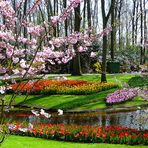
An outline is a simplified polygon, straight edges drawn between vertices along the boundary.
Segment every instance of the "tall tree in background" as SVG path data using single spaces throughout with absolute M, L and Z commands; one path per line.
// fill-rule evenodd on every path
M 94 4 L 95 2 L 94 8 L 91 9 L 95 10 L 93 13 L 94 18 L 93 16 L 92 18 L 92 22 L 94 31 L 97 32 L 99 20 L 98 17 L 101 17 L 97 14 L 99 14 L 98 10 L 99 11 L 98 7 L 99 9 L 99 5 L 98 2 L 100 1 L 96 0 L 95 0 Z
M 45 0 L 47 13 L 48 21 L 50 21 L 50 16 L 53 16 L 53 6 L 52 8 L 51 0 Z
M 106 76 L 106 62 L 107 48 L 107 36 L 105 36 L 107 35 L 103 36 L 103 44 L 102 59 L 102 71 L 101 78 L 101 82 L 106 82 L 107 81 Z M 103 31 L 106 27 L 107 29 L 107 25 L 112 9 L 112 8 L 115 4 L 115 0 L 111 0 L 111 5 L 107 14 L 106 13 L 105 4 L 105 0 L 101 0 L 101 5 L 102 13 L 103 27 Z
M 72 75 L 79 76 L 77 75 L 81 75 L 81 68 L 80 57 L 80 53 L 78 51 L 78 46 L 79 42 L 77 42 L 74 46 L 75 52 L 76 54 L 72 61 Z M 76 32 L 80 32 L 81 21 L 80 10 L 80 4 L 78 7 L 74 9 L 75 14 L 74 27 L 74 31 Z
M 53 13 L 56 17 L 57 16 L 59 15 L 59 0 L 54 0 Z M 57 24 L 57 25 L 54 29 L 54 35 L 55 37 L 59 37 L 60 29 L 59 28 L 59 24 Z
M 132 19 L 132 45 L 136 44 L 135 43 L 135 20 L 136 6 L 136 0 L 133 0 L 133 6 Z
M 135 25 L 135 44 L 139 43 L 138 42 L 137 33 L 138 35 L 138 28 L 139 14 L 138 10 L 139 8 L 139 1 L 135 0 L 137 1 L 136 8 L 136 12 Z
M 89 27 L 91 28 L 92 25 L 90 24 L 92 24 L 91 19 L 91 7 L 90 6 L 91 0 L 87 0 L 87 14 L 88 26 Z
M 130 32 L 129 28 L 130 30 L 129 25 L 129 19 L 128 21 L 129 17 L 129 7 L 128 2 L 130 1 L 126 0 L 125 3 L 126 6 L 125 9 L 126 12 L 125 13 L 126 22 L 125 20 L 126 24 L 125 22 L 126 26 L 125 29 L 126 27 L 126 38 L 125 36 L 126 42 L 126 49 L 129 47 L 130 43 L 130 36 L 129 38 L 130 35 L 129 31 Z
M 24 5 L 23 16 L 27 15 L 26 14 L 27 8 L 27 2 L 29 1 L 25 0 Z M 23 27 L 23 37 L 26 38 L 27 38 L 27 28 L 25 27 Z M 26 51 L 27 46 L 28 45 L 24 44 L 24 48 Z M 25 54 L 25 58 L 27 58 L 27 54 Z M 14 2 L 15 2 L 15 1 L 14 0 Z
M 86 21 L 85 23 L 86 17 L 86 5 L 87 3 L 86 2 L 88 1 L 84 0 L 84 4 L 83 13 L 83 27 L 85 30 L 86 26 L 85 28 L 86 24 Z
M 144 0 L 143 3 L 144 7 L 143 5 L 144 9 L 144 44 L 146 43 L 147 39 L 147 32 L 148 34 L 147 29 L 147 23 L 146 19 L 147 17 L 146 4 L 146 0 Z M 146 51 L 146 48 L 148 48 L 144 46 L 144 56 L 143 63 L 147 62 L 146 61 L 146 55 L 148 54 L 146 54 L 148 51 Z
M 65 32 L 65 36 L 69 35 L 68 34 L 68 21 L 66 19 L 64 23 L 66 25 L 64 26 Z M 67 6 L 67 0 L 63 0 L 63 5 L 65 9 Z
M 121 39 L 122 41 L 121 36 L 121 31 L 122 33 L 121 28 L 122 24 L 121 19 L 121 14 L 122 10 L 123 0 L 120 0 L 119 4 L 118 17 L 119 31 L 118 35 L 119 45 L 119 50 L 121 50 L 121 49 L 122 44 L 121 46 L 122 42 Z
M 111 8 L 111 24 L 112 28 L 111 35 L 111 60 L 114 61 L 114 51 L 116 47 L 116 23 L 117 9 L 114 8 L 117 7 L 117 3 L 114 2 L 114 3 Z M 116 7 L 115 5 L 116 3 Z
M 140 52 L 140 64 L 143 64 L 144 53 L 143 50 L 143 7 L 142 0 L 140 0 L 140 6 L 141 20 L 141 25 L 140 26 L 141 34 L 140 45 L 141 43 Z

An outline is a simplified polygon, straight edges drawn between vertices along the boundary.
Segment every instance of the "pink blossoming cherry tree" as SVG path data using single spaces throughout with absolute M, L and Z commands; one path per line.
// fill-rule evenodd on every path
M 34 0 L 28 5 L 26 5 L 27 1 L 25 0 L 17 0 L 15 4 L 8 0 L 0 0 L 0 75 L 3 76 L 3 84 L 0 88 L 0 99 L 1 109 L 0 113 L 1 115 L 0 132 L 5 133 L 2 129 L 4 112 L 8 108 L 10 108 L 17 92 L 17 89 L 10 99 L 10 100 L 6 105 L 5 98 L 5 94 L 8 88 L 10 79 L 13 81 L 10 83 L 15 83 L 14 79 L 12 80 L 13 76 L 18 76 L 22 78 L 22 79 L 27 77 L 31 79 L 35 75 L 41 71 L 45 71 L 45 65 L 47 62 L 51 65 L 67 63 L 69 61 L 75 56 L 75 51 L 73 46 L 78 42 L 82 43 L 78 48 L 78 52 L 85 52 L 88 46 L 90 46 L 95 38 L 99 38 L 107 34 L 111 31 L 110 27 L 106 29 L 102 32 L 94 35 L 90 30 L 88 30 L 81 32 L 74 32 L 65 37 L 64 36 L 60 37 L 54 37 L 53 34 L 54 27 L 55 27 L 59 24 L 64 22 L 68 18 L 69 18 L 71 13 L 73 13 L 73 9 L 79 5 L 81 1 L 79 0 L 70 0 L 70 2 L 66 9 L 64 9 L 62 13 L 58 16 L 51 16 L 49 20 L 43 17 L 43 21 L 39 22 L 33 21 L 34 14 L 40 11 L 42 7 L 46 5 L 46 2 L 42 0 Z M 62 49 L 63 46 L 65 50 L 61 50 Z M 1 142 L 4 140 L 3 136 Z M 92 57 L 95 55 L 92 53 Z

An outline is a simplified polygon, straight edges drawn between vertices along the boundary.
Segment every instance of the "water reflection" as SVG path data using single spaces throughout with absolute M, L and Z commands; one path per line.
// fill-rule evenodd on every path
M 93 113 L 65 113 L 64 115 L 60 116 L 56 115 L 58 114 L 53 114 L 52 117 L 48 119 L 43 117 L 37 117 L 31 114 L 27 116 L 20 117 L 13 113 L 13 118 L 11 115 L 12 120 L 19 121 L 27 121 L 33 124 L 42 123 L 46 123 L 57 124 L 61 123 L 65 124 L 69 124 L 88 125 L 92 125 L 109 126 L 113 126 L 111 125 L 118 126 L 123 126 L 139 130 L 148 129 L 148 112 L 144 110 L 139 110 L 135 111 L 126 112 L 108 113 L 104 112 L 102 113 L 97 112 Z

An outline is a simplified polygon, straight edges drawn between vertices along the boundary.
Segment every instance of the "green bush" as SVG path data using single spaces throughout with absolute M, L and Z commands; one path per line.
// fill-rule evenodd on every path
M 148 77 L 144 76 L 136 76 L 132 78 L 128 81 L 129 86 L 132 87 L 139 87 L 148 86 Z

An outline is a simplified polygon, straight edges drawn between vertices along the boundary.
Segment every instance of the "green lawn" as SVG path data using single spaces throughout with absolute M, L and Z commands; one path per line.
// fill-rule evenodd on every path
M 107 77 L 107 81 L 110 82 L 115 82 L 116 80 L 119 81 L 126 82 L 131 78 L 135 76 L 135 74 L 108 74 Z M 99 74 L 97 75 L 89 75 L 75 76 L 69 76 L 68 79 L 76 80 L 80 80 L 95 81 L 99 81 L 100 83 L 101 79 L 101 75 Z
M 67 110 L 68 109 L 72 109 L 83 106 L 84 105 L 94 103 L 98 103 L 97 108 L 105 108 L 106 106 L 105 102 L 104 104 L 104 99 L 108 93 L 111 93 L 115 91 L 117 89 L 109 89 L 111 90 L 104 91 L 89 95 L 51 95 L 47 96 L 43 95 L 32 95 L 28 96 L 27 100 L 26 101 L 22 101 L 25 99 L 25 96 L 17 96 L 14 103 L 12 104 L 22 104 L 24 105 L 38 107 L 48 109 L 56 109 L 56 110 L 60 108 L 61 109 Z M 11 95 L 6 95 L 7 99 L 11 98 Z
M 48 140 L 37 138 L 28 137 L 14 136 L 10 136 L 8 137 L 7 137 L 5 142 L 1 145 L 1 148 L 147 148 L 147 146 L 140 146 L 142 145 L 136 146 L 123 145 L 115 144 L 86 144 L 80 143 L 64 142 Z
M 104 100 L 107 95 L 108 94 L 113 92 L 118 89 L 117 88 L 113 88 L 115 89 L 112 89 L 104 91 L 89 95 L 32 95 L 28 96 L 27 100 L 25 101 L 24 102 L 25 97 L 24 95 L 20 96 L 17 96 L 14 103 L 12 104 L 20 104 L 28 106 L 38 107 L 46 109 L 56 109 L 56 110 L 60 108 L 64 110 L 75 110 L 79 111 L 84 110 L 98 109 L 103 108 L 107 108 L 107 107 Z M 125 74 L 116 74 L 114 75 L 107 75 L 107 78 L 109 82 L 116 82 L 120 84 L 120 81 L 125 82 L 126 82 L 131 78 L 135 76 L 136 75 L 129 74 L 123 75 Z M 128 107 L 132 106 L 137 105 L 137 106 L 143 104 L 148 104 L 148 102 L 146 102 L 142 99 L 137 97 L 134 100 L 125 102 L 121 104 L 110 106 L 114 108 L 123 107 Z M 89 81 L 100 81 L 100 75 L 84 75 L 82 76 L 69 76 L 68 79 L 86 80 Z M 8 101 L 11 96 L 12 95 L 10 95 L 7 95 L 6 97 Z
M 15 102 L 12 103 L 15 104 L 26 104 L 24 105 L 39 107 L 47 109 L 55 109 L 72 110 L 78 111 L 85 110 L 98 109 L 103 108 L 107 108 L 108 106 L 105 104 L 105 100 L 104 100 L 107 94 L 114 92 L 114 91 L 118 89 L 116 88 L 108 90 L 89 95 L 51 95 L 47 96 L 43 95 L 32 95 L 28 96 L 27 100 L 24 102 L 25 97 L 24 95 L 16 97 Z M 9 136 L 5 139 L 7 140 L 2 144 L 1 148 L 12 148 L 16 147 L 21 148 L 39 148 L 43 147 L 48 148 L 116 148 L 145 148 L 148 146 L 140 146 L 142 145 L 136 146 L 123 145 L 115 144 L 88 144 L 80 143 L 64 142 L 58 141 L 48 140 L 37 138 L 28 137 L 14 136 Z M 134 99 L 121 104 L 110 106 L 109 107 L 116 108 L 133 106 L 138 105 L 136 106 L 143 104 L 148 104 L 148 102 L 146 102 L 142 99 L 138 97 Z M 136 76 L 134 75 L 129 74 L 125 75 L 119 74 L 117 75 L 108 75 L 108 82 L 116 82 L 120 84 L 120 81 L 125 82 L 127 82 L 130 78 Z M 83 75 L 85 76 L 73 77 L 71 76 L 67 78 L 70 79 L 85 80 L 90 81 L 100 81 L 100 75 L 87 75 L 89 76 Z M 8 95 L 7 94 L 6 98 L 8 101 L 11 96 L 12 95 Z
M 98 109 L 105 108 L 109 108 L 107 107 L 114 108 L 120 108 L 129 107 L 138 106 L 143 104 L 144 105 L 148 105 L 148 102 L 147 102 L 141 98 L 139 97 L 134 98 L 133 100 L 125 102 L 126 103 L 123 103 L 115 105 L 107 106 L 104 102 L 104 100 L 100 101 L 98 101 L 86 104 L 81 106 L 74 109 L 75 110 L 79 111 L 80 110 L 85 110 L 96 109 L 100 108 Z

